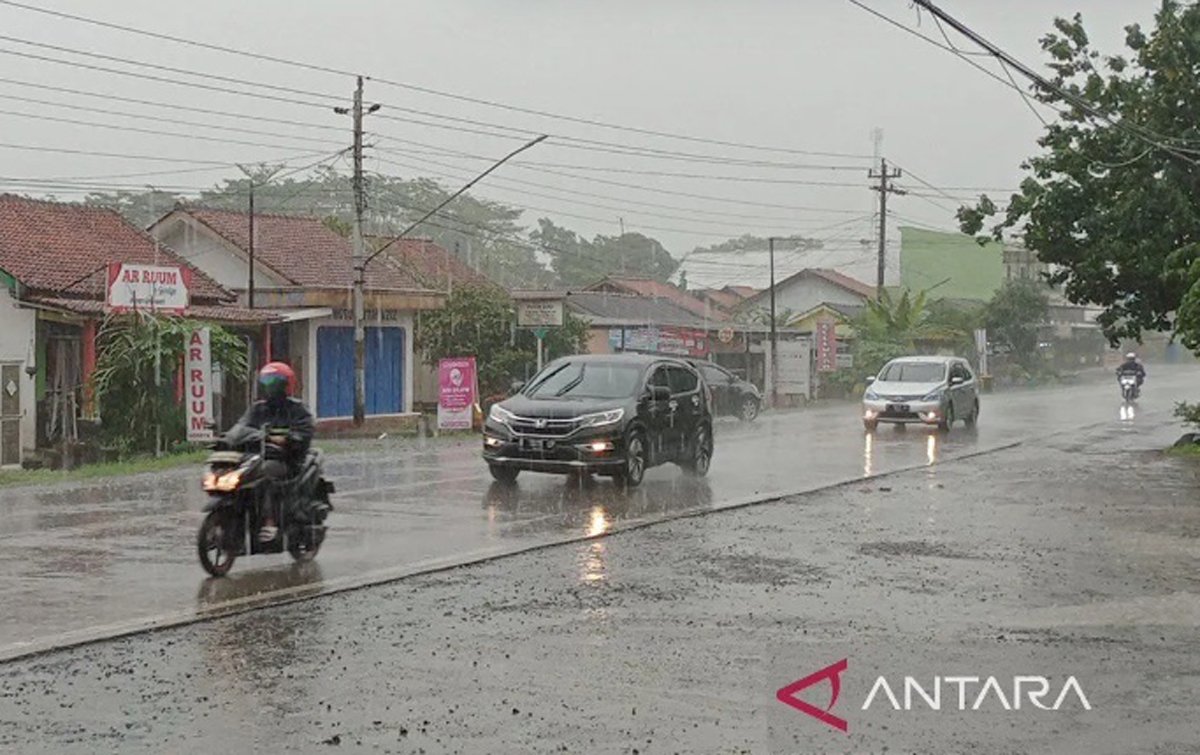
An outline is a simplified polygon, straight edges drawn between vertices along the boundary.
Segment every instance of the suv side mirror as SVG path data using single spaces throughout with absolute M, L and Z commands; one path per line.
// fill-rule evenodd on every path
M 671 392 L 669 388 L 661 385 L 653 385 L 649 387 L 649 398 L 654 401 L 662 401 L 669 400 L 671 396 Z
M 876 376 L 872 375 L 870 375 L 865 377 L 865 382 L 868 386 L 869 385 L 876 381 Z
M 966 380 L 960 375 L 955 375 L 950 378 L 949 383 L 950 386 L 955 386 L 963 384 Z

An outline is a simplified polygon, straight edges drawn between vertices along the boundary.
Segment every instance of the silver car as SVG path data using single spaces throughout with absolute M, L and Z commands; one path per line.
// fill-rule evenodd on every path
M 912 356 L 895 359 L 887 363 L 876 376 L 867 378 L 868 386 L 863 399 L 863 422 L 867 431 L 873 431 L 879 423 L 918 423 L 937 426 L 947 431 L 957 419 L 962 419 L 968 427 L 974 426 L 979 418 L 980 406 L 976 377 L 967 361 L 956 357 L 934 356 Z

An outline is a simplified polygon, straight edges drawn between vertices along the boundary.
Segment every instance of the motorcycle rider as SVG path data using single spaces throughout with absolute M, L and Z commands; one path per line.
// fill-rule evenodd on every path
M 229 431 L 228 435 L 235 435 L 240 429 L 287 428 L 287 436 L 273 436 L 268 440 L 284 448 L 285 463 L 272 459 L 264 461 L 264 474 L 278 481 L 294 477 L 299 473 L 310 449 L 314 431 L 313 416 L 301 401 L 293 397 L 295 378 L 292 368 L 284 362 L 272 361 L 262 367 L 257 376 L 259 400 L 254 403 Z M 259 533 L 259 542 L 272 542 L 279 534 L 271 511 L 264 511 L 262 517 L 262 526 Z
M 1125 360 L 1117 369 L 1118 380 L 1122 375 L 1131 374 L 1136 375 L 1137 379 L 1136 387 L 1140 390 L 1146 375 L 1143 365 L 1138 361 L 1137 356 L 1134 352 L 1130 352 L 1125 355 Z

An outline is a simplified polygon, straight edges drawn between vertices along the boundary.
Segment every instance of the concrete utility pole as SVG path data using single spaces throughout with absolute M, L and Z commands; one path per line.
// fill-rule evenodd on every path
M 905 194 L 906 192 L 893 186 L 890 181 L 901 176 L 902 172 L 898 169 L 889 170 L 885 159 L 881 159 L 879 171 L 871 169 L 868 177 L 879 179 L 879 185 L 871 189 L 879 192 L 880 197 L 879 208 L 879 227 L 876 300 L 882 299 L 885 282 L 886 256 L 887 198 L 889 194 Z
M 352 263 L 353 276 L 352 289 L 354 328 L 354 389 L 353 420 L 354 426 L 361 426 L 365 420 L 365 328 L 364 324 L 365 254 L 363 235 L 363 217 L 366 205 L 362 167 L 363 163 L 363 77 L 358 75 L 352 109 L 335 108 L 335 113 L 353 115 L 353 185 L 355 215 L 352 233 L 353 250 Z M 379 104 L 371 105 L 367 112 L 373 113 L 379 109 Z
M 248 202 L 248 278 L 247 301 L 249 309 L 255 309 L 255 246 L 256 242 L 255 223 L 255 190 L 258 180 L 254 172 L 246 166 L 239 164 L 238 168 L 247 176 L 249 189 Z M 279 166 L 263 175 L 261 182 L 262 186 L 268 183 L 283 167 Z
M 771 376 L 771 408 L 778 408 L 778 347 L 776 313 L 776 296 L 774 256 L 776 237 L 769 237 L 770 288 L 770 316 Z

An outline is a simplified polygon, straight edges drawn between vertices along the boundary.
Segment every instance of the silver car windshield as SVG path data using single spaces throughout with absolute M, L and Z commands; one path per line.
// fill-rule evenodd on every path
M 946 366 L 940 363 L 920 362 L 893 362 L 885 367 L 878 380 L 890 382 L 924 383 L 939 382 L 945 379 Z

